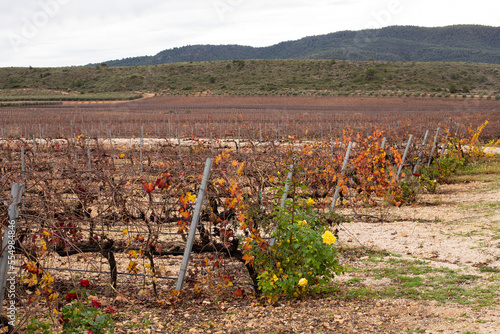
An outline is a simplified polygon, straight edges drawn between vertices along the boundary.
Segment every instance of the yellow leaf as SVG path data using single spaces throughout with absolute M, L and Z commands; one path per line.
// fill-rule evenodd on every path
M 191 201 L 191 202 L 195 202 L 196 200 L 196 195 L 192 194 L 190 193 L 192 192 L 187 192 L 185 198 L 186 202 Z
M 137 263 L 133 262 L 135 261 L 131 261 L 129 262 L 128 271 L 131 273 L 136 273 L 140 270 L 137 267 Z
M 50 236 L 51 234 L 51 233 L 45 230 L 43 232 L 46 236 Z
M 57 299 L 59 295 L 59 293 L 52 293 L 51 295 L 50 293 L 49 300 L 52 301 L 53 301 Z

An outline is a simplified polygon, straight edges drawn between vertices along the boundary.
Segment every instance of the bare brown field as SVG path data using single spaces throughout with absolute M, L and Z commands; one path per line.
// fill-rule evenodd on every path
M 462 133 L 470 125 L 477 126 L 487 120 L 491 123 L 483 133 L 482 139 L 487 140 L 500 137 L 500 101 L 446 98 L 367 97 L 269 96 L 159 96 L 135 101 L 119 103 L 78 104 L 56 106 L 12 107 L 0 109 L 0 121 L 3 137 L 16 138 L 48 137 L 53 138 L 66 138 L 81 134 L 99 138 L 140 136 L 141 125 L 148 136 L 164 138 L 190 137 L 203 138 L 218 138 L 281 139 L 293 136 L 302 139 L 328 140 L 341 134 L 343 129 L 350 128 L 359 131 L 375 128 L 387 132 L 387 136 L 396 138 L 411 133 L 416 135 L 439 127 Z

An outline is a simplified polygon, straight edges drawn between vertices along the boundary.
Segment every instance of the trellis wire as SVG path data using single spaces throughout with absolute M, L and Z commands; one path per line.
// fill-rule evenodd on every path
M 81 269 L 67 268 L 57 268 L 47 267 L 43 270 L 49 271 L 50 270 L 63 272 L 64 271 L 76 272 L 96 274 L 110 274 L 112 272 Z M 129 273 L 121 272 L 117 272 L 117 275 L 137 277 L 141 277 L 152 278 L 167 280 L 177 280 L 179 277 L 158 276 L 154 276 L 149 274 Z M 251 283 L 237 282 L 230 282 L 234 285 L 245 286 L 250 286 L 255 287 L 255 285 Z M 201 282 L 197 280 L 190 278 L 186 278 L 185 281 L 190 282 L 201 284 Z M 21 268 L 21 266 L 15 264 L 14 268 Z

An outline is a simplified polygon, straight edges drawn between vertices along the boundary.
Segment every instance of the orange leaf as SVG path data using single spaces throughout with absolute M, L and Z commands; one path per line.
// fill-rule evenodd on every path
M 253 258 L 255 258 L 249 254 L 245 254 L 242 258 L 244 261 L 245 259 L 245 264 L 247 264 L 253 262 Z

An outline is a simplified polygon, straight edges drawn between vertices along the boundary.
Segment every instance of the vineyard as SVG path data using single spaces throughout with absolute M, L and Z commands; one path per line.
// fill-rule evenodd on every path
M 178 97 L 150 97 L 139 101 L 88 105 L 6 106 L 0 111 L 1 145 L 2 226 L 9 226 L 10 188 L 15 183 L 24 183 L 15 240 L 18 320 L 18 328 L 40 334 L 43 328 L 69 328 L 77 318 L 74 311 L 79 308 L 93 310 L 89 317 L 97 320 L 86 328 L 100 333 L 105 323 L 123 322 L 124 305 L 150 303 L 161 309 L 172 310 L 202 299 L 201 306 L 237 300 L 277 306 L 289 298 L 304 298 L 329 291 L 346 270 L 346 261 L 358 248 L 349 247 L 345 235 L 348 223 L 379 224 L 390 221 L 392 209 L 416 205 L 420 193 L 433 194 L 461 167 L 471 165 L 486 158 L 485 146 L 494 151 L 500 137 L 500 114 L 497 101 L 446 101 L 425 99 L 288 97 Z M 195 231 L 194 243 L 186 249 Z

